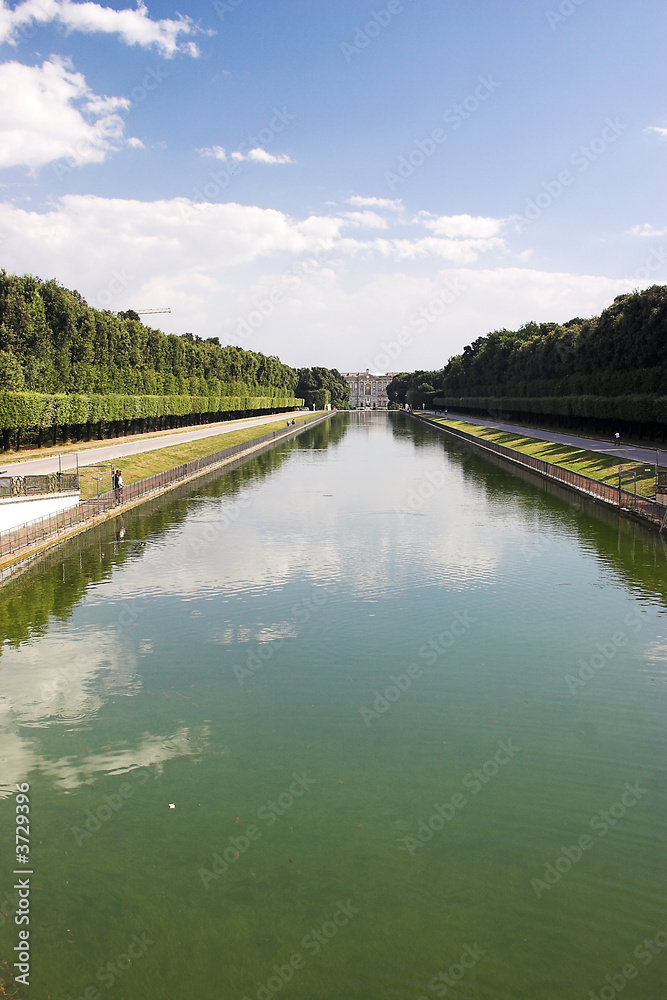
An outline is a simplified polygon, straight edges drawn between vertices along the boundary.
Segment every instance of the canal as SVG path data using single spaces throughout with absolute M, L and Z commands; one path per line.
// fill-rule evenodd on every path
M 72 541 L 0 589 L 0 956 L 13 966 L 21 939 L 30 980 L 17 996 L 52 1000 L 273 1000 L 416 1000 L 433 997 L 550 1000 L 578 998 L 657 1000 L 667 985 L 667 923 L 664 880 L 667 821 L 667 772 L 665 754 L 667 549 L 659 534 L 473 453 L 402 414 L 345 413 L 236 468 L 199 480 Z M 24 789 L 20 846 L 28 864 L 16 859 L 17 785 Z M 13 921 L 17 904 L 29 918 L 23 925 Z

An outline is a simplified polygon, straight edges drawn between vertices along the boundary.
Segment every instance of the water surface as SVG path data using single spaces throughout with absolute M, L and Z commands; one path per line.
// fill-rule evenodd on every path
M 436 997 L 550 1000 L 613 996 L 629 963 L 637 970 L 626 990 L 633 1000 L 657 1000 L 667 984 L 664 872 L 667 811 L 664 718 L 667 684 L 665 621 L 666 548 L 658 534 L 475 455 L 404 415 L 344 414 L 235 469 L 207 477 L 74 541 L 0 590 L 0 822 L 5 855 L 0 866 L 0 954 L 10 958 L 19 933 L 12 916 L 14 784 L 31 785 L 31 984 L 19 996 L 59 1000 L 99 995 L 123 1000 L 340 999 Z

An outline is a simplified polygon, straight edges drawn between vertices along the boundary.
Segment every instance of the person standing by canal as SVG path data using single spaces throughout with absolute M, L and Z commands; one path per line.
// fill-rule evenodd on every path
M 115 486 L 116 497 L 117 503 L 122 503 L 123 499 L 124 482 L 123 480 L 122 473 L 120 469 L 116 469 L 115 474 L 116 488 Z

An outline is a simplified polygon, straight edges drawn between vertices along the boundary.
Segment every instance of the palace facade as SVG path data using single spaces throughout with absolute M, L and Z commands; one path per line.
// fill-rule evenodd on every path
M 388 408 L 389 400 L 386 389 L 396 373 L 372 374 L 368 369 L 364 372 L 356 373 L 340 373 L 350 387 L 350 400 L 349 405 L 350 409 L 365 408 L 371 409 Z

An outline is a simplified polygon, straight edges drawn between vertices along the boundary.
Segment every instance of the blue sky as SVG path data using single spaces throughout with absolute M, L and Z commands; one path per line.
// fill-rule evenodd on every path
M 396 0 L 327 2 L 244 0 L 191 3 L 183 13 L 166 1 L 137 7 L 58 0 L 0 1 L 0 265 L 13 272 L 30 272 L 77 288 L 92 305 L 113 310 L 171 306 L 159 325 L 167 331 L 194 333 L 277 355 L 290 364 L 397 370 L 440 367 L 467 342 L 494 329 L 596 314 L 619 293 L 667 280 L 665 33 L 667 14 L 663 3 L 586 0 Z

